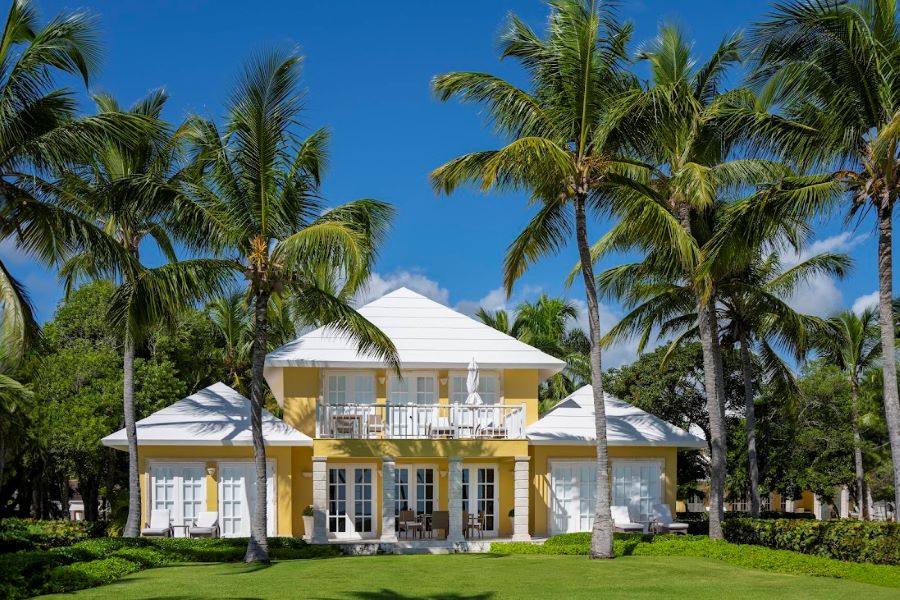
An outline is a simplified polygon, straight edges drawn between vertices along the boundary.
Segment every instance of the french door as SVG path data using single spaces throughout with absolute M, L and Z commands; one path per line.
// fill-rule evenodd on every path
M 571 461 L 569 462 L 552 462 L 551 467 L 551 519 L 550 528 L 552 534 L 591 531 L 596 505 L 596 463 L 592 461 Z
M 366 466 L 342 466 L 328 468 L 328 504 L 327 521 L 329 537 L 341 539 L 375 537 L 374 468 Z
M 219 516 L 222 537 L 246 537 L 250 535 L 251 524 L 256 504 L 256 468 L 253 462 L 247 462 L 219 463 Z M 275 489 L 273 473 L 273 465 L 270 461 L 267 465 L 267 535 L 274 536 L 276 532 Z
M 497 468 L 493 466 L 478 467 L 472 466 L 467 466 L 462 468 L 462 497 L 463 511 L 472 514 L 484 513 L 485 518 L 484 525 L 484 535 L 496 535 L 498 530 L 498 493 L 499 485 Z
M 613 505 L 621 505 L 628 506 L 633 517 L 642 521 L 649 520 L 653 513 L 654 505 L 662 502 L 662 487 L 661 483 L 662 469 L 662 461 L 619 461 L 613 460 L 612 467 Z
M 205 463 L 188 463 L 152 462 L 150 466 L 151 478 L 151 509 L 168 509 L 172 525 L 191 525 L 206 505 L 206 490 L 204 474 Z M 178 527 L 173 531 L 177 537 L 184 537 L 187 533 L 185 527 Z
M 419 514 L 431 514 L 438 509 L 437 482 L 437 470 L 431 466 L 415 465 L 397 467 L 395 485 L 395 516 L 399 516 L 401 510 L 412 510 Z

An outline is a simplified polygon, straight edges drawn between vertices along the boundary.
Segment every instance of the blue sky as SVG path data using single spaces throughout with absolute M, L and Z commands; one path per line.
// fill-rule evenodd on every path
M 368 196 L 393 203 L 398 213 L 371 286 L 373 296 L 402 284 L 468 312 L 482 303 L 493 309 L 506 303 L 500 290 L 502 261 L 507 246 L 531 215 L 523 196 L 459 192 L 450 197 L 436 197 L 426 177 L 431 169 L 464 152 L 495 147 L 498 143 L 475 107 L 435 101 L 428 86 L 433 75 L 453 70 L 486 70 L 522 83 L 522 74 L 514 64 L 498 62 L 496 38 L 510 10 L 540 29 L 548 11 L 540 0 L 457 0 L 453 2 L 241 2 L 193 0 L 117 1 L 43 1 L 38 4 L 46 19 L 62 10 L 85 9 L 98 16 L 105 48 L 103 67 L 91 89 L 111 93 L 127 105 L 156 87 L 165 87 L 171 96 L 166 117 L 175 122 L 192 113 L 218 117 L 242 64 L 255 52 L 275 46 L 295 47 L 304 56 L 305 124 L 311 128 L 328 127 L 332 134 L 331 160 L 325 183 L 326 196 L 335 203 Z M 754 1 L 735 3 L 707 0 L 675 3 L 655 0 L 624 2 L 618 12 L 636 26 L 633 46 L 653 36 L 660 21 L 678 21 L 695 40 L 698 53 L 705 58 L 726 34 L 746 27 L 767 12 L 768 2 Z M 795 301 L 798 307 L 821 315 L 848 306 L 876 290 L 874 219 L 848 230 L 839 215 L 816 226 L 816 249 L 847 250 L 857 263 L 853 274 L 843 282 L 819 280 Z M 27 284 L 42 320 L 50 316 L 61 294 L 53 272 L 20 256 L 6 243 L 0 252 L 16 275 Z M 576 256 L 574 247 L 537 265 L 523 278 L 512 301 L 534 297 L 540 290 L 581 299 L 581 288 L 564 289 L 563 281 Z M 608 367 L 633 359 L 633 345 L 625 344 L 607 353 Z M 613 301 L 604 304 L 604 326 L 613 324 L 622 311 Z M 594 221 L 590 233 L 598 237 L 608 224 Z

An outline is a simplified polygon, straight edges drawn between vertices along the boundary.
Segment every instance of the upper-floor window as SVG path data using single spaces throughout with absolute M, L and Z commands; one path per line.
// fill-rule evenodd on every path
M 329 404 L 352 403 L 375 403 L 375 378 L 373 374 L 365 373 L 332 373 L 327 375 L 326 382 L 325 398 Z
M 431 373 L 424 373 L 404 372 L 402 379 L 393 373 L 390 377 L 388 392 L 388 402 L 395 404 L 438 404 L 436 376 Z
M 484 404 L 497 404 L 500 398 L 499 389 L 499 376 L 491 373 L 479 373 L 479 381 L 478 392 Z M 467 384 L 468 372 L 450 372 L 450 401 L 453 403 L 463 404 L 468 397 Z

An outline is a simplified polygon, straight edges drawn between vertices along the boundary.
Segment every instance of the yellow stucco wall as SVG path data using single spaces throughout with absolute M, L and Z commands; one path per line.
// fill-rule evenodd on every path
M 384 455 L 398 458 L 431 458 L 456 456 L 489 459 L 499 457 L 527 456 L 528 446 L 527 440 L 453 440 L 411 439 L 365 440 L 340 439 L 318 439 L 314 441 L 313 455 L 334 458 L 373 457 L 381 459 Z
M 596 455 L 595 446 L 537 445 L 530 448 L 532 482 L 529 501 L 530 506 L 529 527 L 533 535 L 541 536 L 550 534 L 548 520 L 551 496 L 550 489 L 550 460 L 581 459 L 592 460 Z M 670 505 L 671 511 L 675 510 L 677 487 L 677 452 L 676 448 L 653 447 L 610 446 L 609 451 L 610 460 L 623 459 L 654 459 L 663 461 L 663 500 Z
M 509 405 L 525 403 L 526 407 L 525 421 L 527 426 L 537 421 L 539 412 L 538 397 L 538 391 L 540 380 L 538 371 L 534 369 L 510 369 L 503 372 L 503 381 L 504 403 Z
M 207 467 L 217 467 L 218 461 L 241 460 L 253 460 L 253 448 L 248 446 L 214 447 L 192 446 L 139 446 L 139 467 L 142 503 L 142 525 L 149 521 L 150 501 L 150 461 L 157 460 L 192 462 L 205 462 Z M 293 485 L 292 455 L 295 450 L 302 453 L 303 449 L 287 447 L 267 447 L 267 458 L 275 461 L 275 487 L 277 522 L 276 535 L 287 536 L 294 535 L 296 523 L 293 507 L 294 490 Z M 215 476 L 205 475 L 206 482 L 207 510 L 218 511 L 218 491 L 217 478 L 219 474 L 217 469 Z M 310 453 L 308 447 L 305 452 Z
M 319 395 L 320 377 L 318 368 L 284 368 L 283 373 L 284 399 L 284 407 L 283 420 L 294 428 L 311 437 L 315 436 L 316 425 L 315 420 L 316 401 Z

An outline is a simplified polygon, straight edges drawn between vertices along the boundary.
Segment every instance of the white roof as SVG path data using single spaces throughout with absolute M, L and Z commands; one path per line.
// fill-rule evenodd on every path
M 685 448 L 706 448 L 705 440 L 621 400 L 605 393 L 605 403 L 607 419 L 607 437 L 609 446 L 661 446 Z M 595 444 L 596 440 L 594 420 L 593 391 L 591 386 L 587 384 L 560 402 L 540 419 L 526 429 L 527 439 L 534 444 Z
M 232 388 L 219 382 L 164 408 L 137 422 L 137 437 L 139 445 L 239 446 L 252 444 L 252 436 L 250 428 L 250 401 Z M 263 409 L 263 435 L 267 446 L 312 446 L 312 441 L 310 437 L 300 432 Z M 127 448 L 126 430 L 122 429 L 102 439 L 105 446 L 121 449 Z
M 482 369 L 534 368 L 539 370 L 542 378 L 546 378 L 562 370 L 565 363 L 497 330 L 406 288 L 400 288 L 359 308 L 359 312 L 375 325 L 391 339 L 397 348 L 403 369 L 427 368 L 431 369 L 444 368 L 465 370 L 473 357 Z M 385 365 L 376 358 L 357 352 L 357 344 L 346 336 L 325 328 L 319 328 L 270 353 L 266 360 L 266 368 L 279 367 L 377 368 Z

